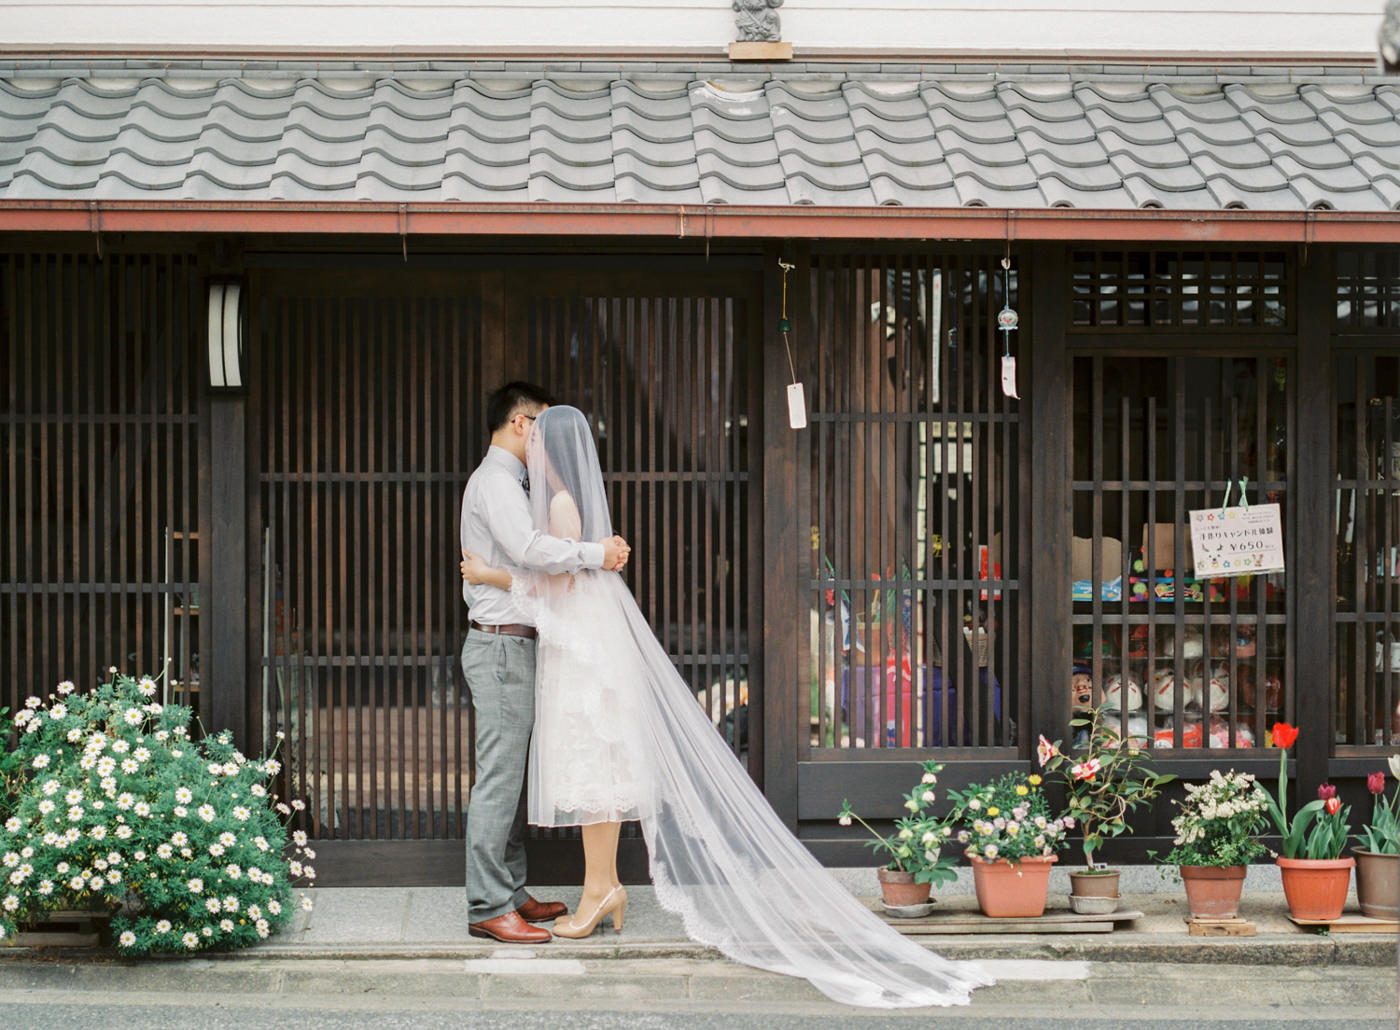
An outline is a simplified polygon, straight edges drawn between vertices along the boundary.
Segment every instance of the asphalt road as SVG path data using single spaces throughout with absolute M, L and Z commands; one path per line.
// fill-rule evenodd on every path
M 435 960 L 272 961 L 237 959 L 118 964 L 0 961 L 0 1029 L 5 1030 L 283 1030 L 615 1030 L 868 1030 L 897 1030 L 934 1025 L 993 1030 L 1117 1030 L 1140 1027 L 1158 1030 L 1393 1030 L 1397 1025 L 1396 974 L 1393 968 L 1343 966 L 1293 967 L 1062 962 L 996 963 L 997 986 L 976 992 L 972 1006 L 934 1010 L 857 1010 L 831 1003 L 803 981 L 767 974 L 719 960 L 657 959 L 589 963 Z

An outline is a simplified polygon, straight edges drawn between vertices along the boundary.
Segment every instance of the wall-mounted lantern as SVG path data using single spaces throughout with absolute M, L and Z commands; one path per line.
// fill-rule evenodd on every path
M 225 280 L 210 282 L 208 302 L 208 334 L 209 384 L 211 389 L 224 391 L 243 390 L 244 384 L 242 364 L 243 350 L 243 336 L 246 308 L 246 288 L 240 280 Z

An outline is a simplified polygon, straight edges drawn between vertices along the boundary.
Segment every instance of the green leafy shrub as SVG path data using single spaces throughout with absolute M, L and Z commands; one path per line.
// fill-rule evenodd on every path
M 117 912 L 112 923 L 119 949 L 132 954 L 236 948 L 268 937 L 292 918 L 294 881 L 315 879 L 304 834 L 297 830 L 289 851 L 285 822 L 303 803 L 279 801 L 266 786 L 281 768 L 274 756 L 251 761 L 234 748 L 228 731 L 196 739 L 190 735 L 191 710 L 156 702 L 157 684 L 149 678 L 133 679 L 110 670 L 109 681 L 84 694 L 65 681 L 45 700 L 31 696 L 12 721 L 18 743 L 5 754 L 0 833 L 0 937 L 15 932 L 19 923 L 58 909 L 104 907 Z

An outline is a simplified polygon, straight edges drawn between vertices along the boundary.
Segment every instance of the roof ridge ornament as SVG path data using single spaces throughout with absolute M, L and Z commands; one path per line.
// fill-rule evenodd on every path
M 730 44 L 729 53 L 731 60 L 790 60 L 792 56 L 792 44 L 781 41 L 781 23 L 776 10 L 785 0 L 732 0 L 731 7 L 736 13 L 736 27 L 737 41 Z

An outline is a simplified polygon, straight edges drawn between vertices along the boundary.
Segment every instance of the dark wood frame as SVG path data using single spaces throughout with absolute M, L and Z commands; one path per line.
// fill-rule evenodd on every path
M 836 835 L 832 818 L 842 795 L 876 818 L 894 816 L 917 752 L 854 754 L 799 769 L 804 626 L 792 617 L 802 608 L 802 572 L 793 537 L 793 515 L 808 484 L 797 459 L 798 439 L 787 427 L 783 386 L 791 376 L 775 331 L 780 291 L 778 256 L 805 266 L 815 248 L 867 254 L 908 253 L 929 244 L 729 242 L 708 261 L 687 241 L 592 241 L 581 250 L 552 241 L 500 241 L 501 247 L 464 255 L 446 238 L 411 255 L 412 270 L 469 272 L 481 278 L 484 313 L 483 379 L 499 378 L 506 370 L 516 303 L 511 277 L 587 267 L 603 278 L 643 267 L 699 276 L 723 268 L 751 279 L 762 298 L 757 413 L 752 438 L 761 442 L 764 487 L 752 527 L 758 546 L 749 581 L 765 626 L 758 655 L 767 689 L 754 713 L 752 766 L 779 815 L 829 864 L 865 864 L 869 855 L 854 838 Z M 1012 768 L 1028 768 L 1036 736 L 1062 737 L 1069 706 L 1057 673 L 1070 665 L 1071 639 L 1063 588 L 1069 579 L 1071 381 L 1066 271 L 1074 249 L 1124 249 L 1124 245 L 1037 243 L 1011 247 L 1021 278 L 1023 396 L 1029 425 L 1024 486 L 1036 498 L 1036 519 L 1026 529 L 1025 587 L 1036 622 L 1026 649 L 1033 674 L 1016 754 L 953 756 L 945 787 Z M 198 407 L 200 559 L 205 596 L 249 613 L 245 620 L 201 619 L 201 653 L 219 658 L 205 667 L 201 703 L 210 722 L 233 728 L 245 744 L 257 733 L 258 581 L 254 482 L 259 441 L 256 394 L 215 396 L 202 391 Z M 1287 347 L 1300 384 L 1293 445 L 1298 454 L 1331 453 L 1335 407 L 1332 356 L 1347 347 L 1375 347 L 1376 334 L 1353 338 L 1334 326 L 1333 247 L 1240 243 L 1240 249 L 1285 249 L 1297 271 L 1287 327 L 1269 331 L 1196 330 L 1174 342 L 1171 333 L 1153 329 L 1151 345 Z M 404 267 L 398 246 L 359 239 L 337 253 L 325 237 L 300 240 L 207 239 L 197 245 L 199 273 L 220 276 L 312 268 L 342 272 Z M 327 882 L 450 882 L 461 878 L 459 841 L 326 841 L 321 864 Z M 1335 568 L 1328 549 L 1298 548 L 1290 575 L 1299 638 L 1293 674 L 1299 684 L 1328 683 L 1333 675 L 1332 612 Z M 1306 786 L 1332 778 L 1351 802 L 1364 804 L 1363 776 L 1379 766 L 1379 749 L 1333 746 L 1331 701 L 1326 690 L 1299 689 L 1294 714 L 1306 731 L 1296 749 L 1295 774 Z M 1334 463 L 1304 460 L 1296 467 L 1290 490 L 1298 496 L 1295 531 L 1301 539 L 1329 539 Z M 111 236 L 104 240 L 105 261 L 194 251 L 169 236 Z M 88 253 L 88 237 L 7 236 L 5 253 Z M 538 876 L 571 880 L 576 873 L 572 842 L 540 842 Z M 1109 859 L 1138 858 L 1164 843 L 1160 820 L 1109 848 Z M 1220 762 L 1219 756 L 1168 753 L 1157 764 L 1166 771 L 1199 778 Z M 813 375 L 815 332 L 798 317 L 792 335 L 800 378 Z M 1272 777 L 1278 756 L 1262 750 L 1230 755 L 1233 766 Z M 644 855 L 633 840 L 624 844 L 623 862 L 629 876 L 644 876 Z M 790 309 L 803 312 L 801 275 L 790 280 Z M 937 244 L 939 251 L 989 252 L 982 246 Z M 13 548 L 32 538 L 17 519 Z M 194 358 L 203 363 L 203 339 L 193 340 Z M 1094 331 L 1104 345 L 1113 346 L 1104 330 Z M 1134 345 L 1118 328 L 1119 345 Z M 16 511 L 25 499 L 8 498 Z

